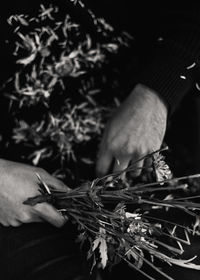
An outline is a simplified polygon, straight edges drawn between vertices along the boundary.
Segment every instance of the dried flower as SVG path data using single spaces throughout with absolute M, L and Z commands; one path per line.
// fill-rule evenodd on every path
M 110 112 L 115 107 L 117 92 L 116 83 L 117 79 L 113 79 L 113 69 L 107 67 L 111 59 L 123 49 L 128 48 L 131 37 L 126 33 L 117 34 L 112 27 L 102 18 L 98 19 L 91 10 L 87 9 L 81 1 L 74 1 L 75 9 L 77 5 L 90 17 L 93 23 L 94 31 L 98 33 L 98 38 L 81 26 L 80 22 L 68 13 L 61 13 L 62 8 L 51 4 L 47 7 L 41 5 L 37 14 L 33 16 L 22 14 L 9 16 L 8 23 L 13 29 L 14 45 L 13 57 L 17 66 L 17 70 L 3 86 L 2 91 L 10 102 L 10 114 L 14 123 L 11 137 L 8 141 L 8 147 L 21 147 L 21 158 L 25 158 L 37 166 L 48 159 L 56 159 L 56 165 L 55 174 L 63 170 L 62 176 L 66 176 L 65 168 L 63 169 L 63 165 L 76 160 L 78 155 L 79 159 L 86 156 L 80 153 L 80 147 L 95 140 L 97 142 Z M 110 91 L 109 97 L 104 91 Z M 91 157 L 89 161 L 95 161 Z M 117 65 L 112 63 L 113 67 Z
M 45 186 L 42 187 L 42 195 L 37 197 L 28 199 L 25 203 L 33 205 L 47 201 L 52 204 L 78 226 L 80 233 L 78 240 L 82 243 L 86 241 L 89 242 L 88 257 L 94 260 L 93 266 L 99 263 L 102 268 L 112 266 L 118 263 L 120 259 L 123 260 L 146 276 L 149 279 L 155 279 L 145 273 L 142 268 L 144 263 L 150 266 L 167 279 L 172 279 L 163 271 L 154 264 L 154 258 L 159 259 L 167 263 L 176 265 L 188 268 L 200 270 L 200 265 L 194 264 L 192 260 L 196 257 L 186 260 L 180 258 L 184 251 L 182 244 L 190 245 L 189 233 L 196 234 L 196 229 L 199 224 L 199 220 L 195 223 L 194 228 L 187 228 L 179 222 L 173 222 L 164 217 L 166 208 L 177 209 L 191 215 L 198 216 L 195 212 L 200 210 L 200 204 L 191 201 L 191 197 L 183 197 L 176 198 L 177 191 L 182 189 L 184 194 L 184 182 L 198 179 L 200 174 L 178 178 L 171 178 L 166 180 L 147 183 L 122 182 L 119 172 L 86 183 L 70 191 L 64 192 L 55 190 L 53 186 L 49 186 L 50 194 L 46 190 Z M 159 206 L 163 211 L 162 218 L 158 218 L 153 206 Z M 160 161 L 161 156 L 155 156 L 155 153 L 146 156 Z M 163 199 L 160 195 L 169 191 L 169 195 Z M 131 168 L 127 168 L 126 172 L 134 171 L 134 164 Z M 108 182 L 114 181 L 114 187 L 109 185 Z M 40 179 L 39 182 L 41 186 L 45 183 Z M 161 240 L 164 235 L 165 241 Z M 185 239 L 180 236 L 185 235 Z M 147 192 L 151 194 L 147 196 Z

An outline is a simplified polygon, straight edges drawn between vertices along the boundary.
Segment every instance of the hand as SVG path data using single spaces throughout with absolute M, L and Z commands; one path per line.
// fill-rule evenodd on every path
M 111 119 L 106 126 L 97 159 L 96 171 L 98 176 L 102 176 L 111 171 L 116 172 L 127 168 L 130 162 L 138 159 L 147 154 L 160 148 L 165 134 L 167 119 L 167 107 L 158 95 L 152 90 L 143 85 L 138 84 L 128 97 L 116 111 Z M 140 160 L 136 166 L 138 172 L 134 172 L 135 177 L 139 175 L 143 164 Z
M 44 170 L 39 168 L 26 165 L 5 160 L 0 160 L 0 223 L 5 226 L 18 226 L 24 223 L 39 222 L 48 222 L 53 225 L 57 227 L 61 227 L 66 221 L 62 215 L 51 205 L 47 203 L 38 204 L 34 206 L 24 205 L 23 203 L 27 198 L 36 196 L 40 194 L 38 190 L 39 189 L 38 182 L 39 182 L 36 174 L 39 174 L 42 180 L 48 185 L 48 184 L 60 190 L 66 190 L 67 188 L 63 183 L 49 174 Z

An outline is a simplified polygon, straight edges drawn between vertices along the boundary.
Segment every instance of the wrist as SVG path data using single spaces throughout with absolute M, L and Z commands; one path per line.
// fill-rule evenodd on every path
M 159 113 L 163 119 L 167 119 L 168 113 L 168 106 L 164 99 L 159 95 L 159 93 L 152 89 L 142 84 L 137 84 L 132 92 L 132 94 L 139 96 L 140 96 L 141 99 L 146 100 L 149 106 L 152 106 L 153 110 L 155 108 L 158 113 Z M 151 109 L 150 107 L 149 109 Z

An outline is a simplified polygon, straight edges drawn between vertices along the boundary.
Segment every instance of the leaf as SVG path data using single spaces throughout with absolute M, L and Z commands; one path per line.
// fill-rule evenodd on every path
M 100 237 L 99 237 L 95 239 L 93 243 L 92 251 L 95 251 L 99 245 L 100 241 Z
M 104 269 L 106 266 L 108 258 L 107 251 L 107 244 L 105 239 L 101 237 L 99 237 L 95 239 L 93 243 L 92 251 L 95 251 L 98 247 L 99 249 L 99 250 L 101 261 L 102 268 Z
M 101 238 L 100 243 L 99 249 L 101 260 L 102 268 L 104 269 L 106 266 L 108 258 L 107 251 L 107 244 L 105 239 L 103 238 Z
M 99 252 L 101 260 L 101 264 L 103 269 L 105 268 L 108 260 L 108 250 L 106 241 L 104 237 L 102 237 L 102 235 L 103 233 L 105 237 L 105 229 L 101 228 L 100 228 L 99 232 L 100 232 L 99 238 L 98 236 L 93 242 L 93 246 L 92 249 L 93 253 L 97 248 L 99 248 Z

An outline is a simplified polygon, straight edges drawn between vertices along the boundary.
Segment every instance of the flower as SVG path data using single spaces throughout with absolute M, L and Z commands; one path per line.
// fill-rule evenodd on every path
M 172 173 L 169 167 L 166 163 L 164 159 L 164 156 L 160 154 L 155 154 L 153 158 L 153 164 L 157 181 L 162 181 L 167 179 L 171 179 L 172 177 Z

